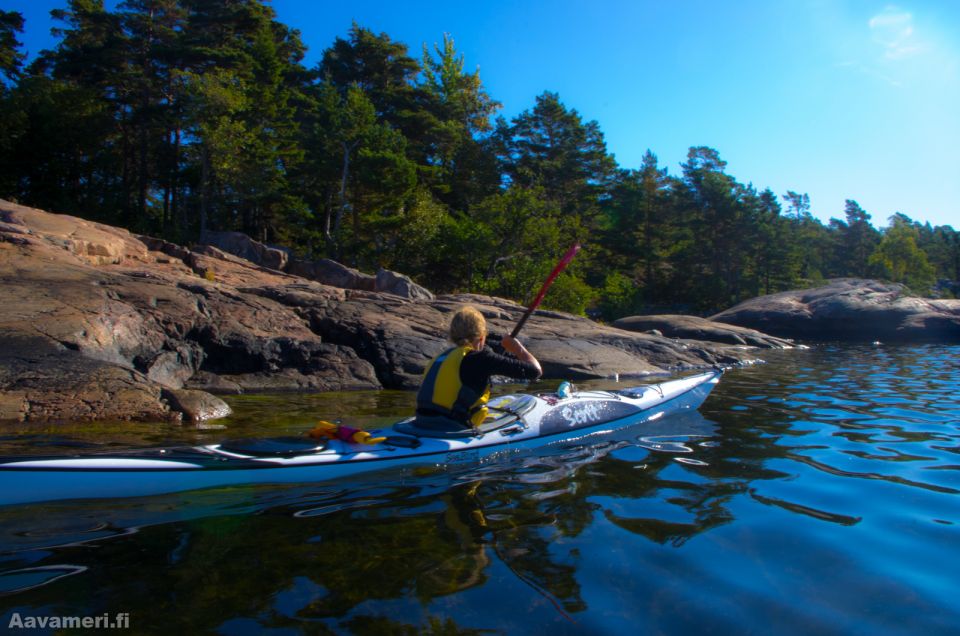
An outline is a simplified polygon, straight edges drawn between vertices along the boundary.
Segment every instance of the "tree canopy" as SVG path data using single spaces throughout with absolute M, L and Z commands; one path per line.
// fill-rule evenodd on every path
M 692 147 L 678 174 L 671 174 L 648 149 L 640 167 L 622 168 L 608 150 L 600 123 L 586 118 L 549 90 L 511 120 L 495 118 L 500 106 L 448 34 L 415 59 L 405 44 L 355 23 L 329 46 L 314 69 L 303 66 L 305 49 L 297 31 L 277 21 L 275 11 L 262 0 L 127 0 L 108 11 L 101 0 L 69 0 L 52 14 L 59 22 L 58 43 L 26 66 L 18 38 L 25 24 L 18 12 L 0 12 L 0 196 L 45 209 L 95 219 L 185 243 L 199 240 L 206 230 L 237 230 L 312 258 L 331 257 L 362 269 L 397 268 L 438 292 L 473 291 L 526 300 L 571 241 L 580 241 L 585 248 L 547 297 L 547 306 L 611 318 L 633 313 L 672 310 L 708 313 L 752 296 L 815 284 L 827 277 L 872 276 L 903 283 L 918 293 L 956 294 L 960 272 L 960 234 L 950 226 L 930 227 L 896 213 L 887 228 L 876 230 L 869 214 L 851 199 L 826 226 L 812 215 L 810 197 L 797 189 L 778 194 L 738 181 L 714 147 Z

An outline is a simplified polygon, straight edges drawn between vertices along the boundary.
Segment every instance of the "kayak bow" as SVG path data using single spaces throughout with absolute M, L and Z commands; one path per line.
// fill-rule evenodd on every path
M 651 421 L 679 412 L 697 409 L 718 382 L 722 372 L 716 370 L 684 378 L 617 391 L 581 391 L 562 398 L 555 395 L 510 394 L 494 398 L 488 405 L 494 416 L 476 430 L 445 432 L 418 428 L 413 417 L 394 424 L 391 428 L 370 431 L 371 435 L 387 439 L 374 447 L 335 439 L 324 442 L 302 438 L 281 438 L 231 441 L 206 446 L 136 450 L 121 454 L 93 454 L 85 456 L 0 458 L 0 505 L 71 499 L 134 497 L 233 485 L 302 483 L 334 479 L 368 471 L 419 464 L 445 464 L 479 460 L 505 450 L 526 449 Z

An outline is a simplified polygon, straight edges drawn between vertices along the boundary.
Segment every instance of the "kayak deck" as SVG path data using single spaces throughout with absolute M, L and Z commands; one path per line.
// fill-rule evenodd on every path
M 325 480 L 388 467 L 427 463 L 440 464 L 479 460 L 506 449 L 526 449 L 657 419 L 680 411 L 698 408 L 719 380 L 721 371 L 712 371 L 681 379 L 616 391 L 581 391 L 563 399 L 553 395 L 514 394 L 497 397 L 488 404 L 497 416 L 485 422 L 479 431 L 469 429 L 454 436 L 419 430 L 411 417 L 385 429 L 372 430 L 370 435 L 387 437 L 385 441 L 372 447 L 333 439 L 323 443 L 303 438 L 277 438 L 258 440 L 234 440 L 207 446 L 145 449 L 116 454 L 58 457 L 0 458 L 0 505 L 62 499 L 128 497 L 251 483 L 292 483 Z

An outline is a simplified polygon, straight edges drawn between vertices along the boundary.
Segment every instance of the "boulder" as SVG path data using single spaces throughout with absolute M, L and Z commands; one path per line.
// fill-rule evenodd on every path
M 182 389 L 180 390 L 164 390 L 163 396 L 173 409 L 182 413 L 192 422 L 201 422 L 212 419 L 218 419 L 232 414 L 232 409 L 221 399 L 203 391 Z
M 902 285 L 862 279 L 835 279 L 818 288 L 784 292 L 752 299 L 711 317 L 714 321 L 755 329 L 781 337 L 808 340 L 879 341 L 890 342 L 960 342 L 960 300 L 934 300 L 912 297 Z
M 147 352 L 136 357 L 132 361 L 135 368 L 141 369 L 148 379 L 166 388 L 175 389 L 183 386 L 188 380 L 194 376 L 201 366 L 206 355 L 204 351 L 197 343 L 189 342 L 168 344 L 172 348 Z
M 611 323 L 615 327 L 636 332 L 652 333 L 673 338 L 688 339 L 764 348 L 787 349 L 795 344 L 790 340 L 767 335 L 756 330 L 718 322 L 694 316 L 680 315 L 645 315 L 621 318 Z
M 282 271 L 286 269 L 289 258 L 289 252 L 282 248 L 270 246 L 254 240 L 245 234 L 240 232 L 227 231 L 223 232 L 207 231 L 202 234 L 200 243 L 212 246 L 251 262 L 275 270 Z
M 435 297 L 428 289 L 414 283 L 407 275 L 384 269 L 379 270 L 374 277 L 330 259 L 310 261 L 291 258 L 288 250 L 269 246 L 254 240 L 241 232 L 220 232 L 206 231 L 201 238 L 202 247 L 193 251 L 221 258 L 228 254 L 261 266 L 343 289 L 374 291 L 388 293 L 406 298 L 431 300 Z M 215 270 L 205 269 L 200 264 L 190 263 L 200 276 L 215 277 Z M 161 244 L 159 248 L 171 253 L 173 249 Z
M 161 388 L 136 370 L 87 356 L 42 336 L 7 332 L 0 356 L 0 420 L 23 422 L 82 420 L 129 420 L 178 421 L 182 416 L 161 398 Z
M 344 289 L 349 289 L 375 291 L 376 287 L 376 278 L 343 265 L 331 259 L 320 259 L 316 261 L 293 260 L 288 267 L 288 273 L 327 285 Z
M 380 269 L 376 275 L 375 284 L 375 291 L 388 293 L 406 298 L 425 300 L 433 300 L 434 296 L 430 291 L 423 287 L 416 284 L 408 276 L 384 269 Z

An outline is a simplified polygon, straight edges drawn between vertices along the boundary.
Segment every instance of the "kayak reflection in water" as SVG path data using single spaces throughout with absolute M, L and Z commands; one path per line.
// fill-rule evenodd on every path
M 486 404 L 490 396 L 490 378 L 495 375 L 524 380 L 535 380 L 542 375 L 541 363 L 515 338 L 508 335 L 502 338 L 502 346 L 511 356 L 501 355 L 486 347 L 487 328 L 485 318 L 474 306 L 464 306 L 454 314 L 450 322 L 449 339 L 455 346 L 438 355 L 428 367 L 417 396 L 416 423 L 417 427 L 441 430 L 476 427 L 487 417 Z

